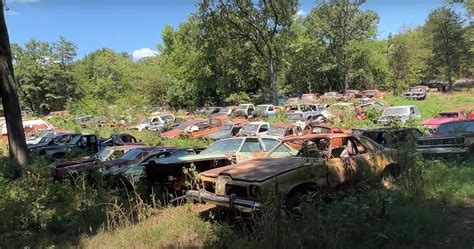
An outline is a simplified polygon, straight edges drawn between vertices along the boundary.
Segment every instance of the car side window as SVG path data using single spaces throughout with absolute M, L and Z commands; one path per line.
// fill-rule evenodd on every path
M 274 109 L 271 105 L 268 109 L 268 111 L 274 111 Z
M 276 146 L 279 142 L 278 140 L 273 139 L 263 138 L 262 141 L 264 145 L 265 149 L 265 151 L 269 151 Z
M 365 147 L 362 143 L 355 139 L 351 138 L 350 140 L 354 146 L 354 147 L 356 150 L 356 154 L 363 154 L 367 153 L 367 149 Z
M 417 114 L 416 113 L 414 108 L 412 106 L 410 109 L 410 113 L 413 115 Z
M 258 139 L 246 139 L 246 140 L 243 145 L 241 149 L 241 152 L 259 152 L 263 151 L 263 150 Z
M 264 132 L 268 131 L 269 128 L 267 124 L 262 124 L 264 125 L 261 125 L 258 132 Z

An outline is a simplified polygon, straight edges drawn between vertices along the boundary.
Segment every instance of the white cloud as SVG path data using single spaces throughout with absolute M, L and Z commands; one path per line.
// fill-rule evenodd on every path
M 8 10 L 4 12 L 6 13 L 4 14 L 11 16 L 16 16 L 20 14 L 20 13 L 17 12 L 12 10 Z
M 297 11 L 296 15 L 299 16 L 306 16 L 307 13 L 304 11 L 300 9 L 300 10 Z
M 41 1 L 39 0 L 6 0 L 7 5 L 8 4 L 13 3 L 37 3 Z
M 132 52 L 132 57 L 133 55 L 134 60 L 139 60 L 146 57 L 152 57 L 158 55 L 158 52 L 153 50 L 149 48 L 142 48 L 137 50 L 136 50 Z

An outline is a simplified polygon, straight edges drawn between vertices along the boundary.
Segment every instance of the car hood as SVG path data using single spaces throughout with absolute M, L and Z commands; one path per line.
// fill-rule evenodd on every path
M 253 182 L 261 182 L 286 172 L 300 167 L 305 163 L 305 159 L 301 157 L 290 157 L 288 158 L 265 158 L 255 159 L 229 166 L 212 169 L 201 173 L 202 176 L 212 178 L 216 178 L 219 176 L 228 176 L 235 180 Z
M 210 134 L 204 137 L 206 138 L 214 140 L 218 140 L 231 137 L 230 132 L 231 131 L 216 131 L 218 132 L 214 132 Z
M 457 118 L 430 118 L 432 119 L 428 119 L 422 122 L 423 125 L 438 125 L 449 122 L 456 121 L 459 119 Z
M 174 138 L 178 136 L 183 133 L 183 131 L 179 129 L 174 129 L 169 131 L 168 131 L 161 134 L 162 137 L 165 138 L 169 139 Z

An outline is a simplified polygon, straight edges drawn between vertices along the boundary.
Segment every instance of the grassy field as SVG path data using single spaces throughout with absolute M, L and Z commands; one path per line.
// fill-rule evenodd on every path
M 296 248 L 464 248 L 462 244 L 456 243 L 457 236 L 447 245 L 443 244 L 450 231 L 458 233 L 469 233 L 463 216 L 471 210 L 467 203 L 474 203 L 474 163 L 460 163 L 441 161 L 425 161 L 415 155 L 406 155 L 415 157 L 419 171 L 405 175 L 397 188 L 389 191 L 365 185 L 337 197 L 337 201 L 322 203 L 311 199 L 303 208 L 305 219 L 300 220 L 282 219 L 277 221 L 229 215 L 209 205 L 191 205 L 164 207 L 151 206 L 146 208 L 145 218 L 123 222 L 110 227 L 109 222 L 117 220 L 117 213 L 131 211 L 126 208 L 143 204 L 127 194 L 121 203 L 118 194 L 105 191 L 99 186 L 72 186 L 67 183 L 50 183 L 45 168 L 46 162 L 40 161 L 34 163 L 21 178 L 13 178 L 6 166 L 0 170 L 0 248 L 37 247 L 50 247 L 65 248 L 76 246 L 87 248 L 165 248 L 174 247 L 197 248 Z M 385 101 L 392 105 L 416 104 L 426 119 L 443 110 L 474 110 L 474 91 L 450 94 L 433 93 L 424 101 L 409 101 L 399 97 L 388 96 Z M 161 140 L 156 133 L 148 132 L 132 133 L 139 139 L 150 145 L 162 145 L 182 147 L 199 147 L 208 145 L 208 141 L 183 139 Z M 82 130 L 106 137 L 121 130 L 108 129 Z M 71 130 L 79 129 L 68 124 Z

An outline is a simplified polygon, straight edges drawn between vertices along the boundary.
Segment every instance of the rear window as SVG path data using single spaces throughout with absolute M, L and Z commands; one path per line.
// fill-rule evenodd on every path
M 454 133 L 463 133 L 467 132 L 470 133 L 474 133 L 474 121 L 467 121 L 463 122 L 449 123 L 441 124 L 435 133 L 437 134 Z

